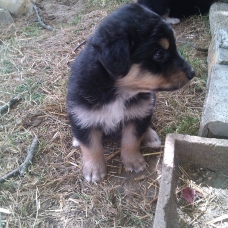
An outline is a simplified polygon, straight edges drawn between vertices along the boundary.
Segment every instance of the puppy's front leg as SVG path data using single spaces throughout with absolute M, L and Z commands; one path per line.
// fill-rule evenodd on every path
M 143 136 L 137 137 L 136 132 L 135 126 L 132 122 L 126 126 L 125 127 L 122 132 L 121 151 L 121 155 L 122 161 L 126 170 L 138 172 L 142 171 L 146 167 L 146 163 L 141 153 L 140 152 L 140 146 Z
M 89 182 L 93 182 L 98 181 L 106 176 L 107 172 L 106 171 L 106 166 L 104 157 L 104 153 L 102 143 L 102 132 L 99 130 L 92 129 L 89 135 L 89 142 L 87 145 L 80 143 L 83 159 L 83 175 L 85 179 Z

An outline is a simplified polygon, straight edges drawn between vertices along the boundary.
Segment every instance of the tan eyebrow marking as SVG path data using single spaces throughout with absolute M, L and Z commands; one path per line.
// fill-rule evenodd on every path
M 169 48 L 170 44 L 168 39 L 166 38 L 162 38 L 159 43 L 160 43 L 161 47 L 166 50 Z

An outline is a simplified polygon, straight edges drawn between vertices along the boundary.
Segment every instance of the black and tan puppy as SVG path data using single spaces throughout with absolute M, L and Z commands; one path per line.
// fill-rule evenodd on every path
M 132 3 L 123 6 L 114 12 L 104 20 L 96 30 L 73 64 L 68 88 L 67 103 L 67 107 L 74 137 L 73 146 L 80 145 L 83 157 L 83 174 L 86 180 L 90 182 L 97 181 L 106 176 L 106 168 L 104 156 L 102 142 L 103 135 L 115 134 L 121 134 L 121 155 L 123 164 L 127 170 L 138 172 L 144 169 L 146 166 L 144 159 L 140 152 L 140 144 L 144 143 L 152 147 L 160 146 L 160 141 L 158 135 L 150 128 L 151 118 L 155 102 L 155 91 L 170 91 L 179 89 L 187 84 L 194 76 L 194 72 L 190 66 L 180 55 L 177 50 L 172 29 L 161 17 L 149 10 L 137 4 Z

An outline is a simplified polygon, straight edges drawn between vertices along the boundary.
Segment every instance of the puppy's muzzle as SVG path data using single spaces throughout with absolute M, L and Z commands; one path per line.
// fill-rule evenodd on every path
M 193 70 L 188 73 L 187 74 L 187 78 L 190 80 L 194 78 L 195 76 L 195 71 Z

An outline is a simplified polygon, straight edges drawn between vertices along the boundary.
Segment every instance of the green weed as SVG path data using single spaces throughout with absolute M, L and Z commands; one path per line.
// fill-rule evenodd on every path
M 174 122 L 176 123 L 171 124 L 171 125 L 164 129 L 165 134 L 171 133 L 176 132 L 174 133 L 184 134 L 197 135 L 198 133 L 199 119 L 195 117 L 190 117 L 188 114 L 187 116 L 179 119 Z
M 29 79 L 28 78 L 25 82 L 17 86 L 15 92 L 17 94 L 22 98 L 27 101 L 32 102 L 39 103 L 39 104 L 43 103 L 44 95 L 40 90 L 41 84 L 40 82 L 37 82 L 33 80 Z
M 83 13 L 79 13 L 81 14 L 77 14 L 74 18 L 72 22 L 73 25 L 76 25 L 80 23 L 81 21 L 81 20 Z
M 31 24 L 33 25 L 26 26 L 23 32 L 25 35 L 32 37 L 36 37 L 40 36 L 41 32 L 41 29 L 39 25 L 37 24 Z
M 9 74 L 15 71 L 16 70 L 14 65 L 12 64 L 14 63 L 12 63 L 8 60 L 5 59 L 3 60 L 1 65 L 2 65 L 0 69 L 0 73 L 5 74 Z

